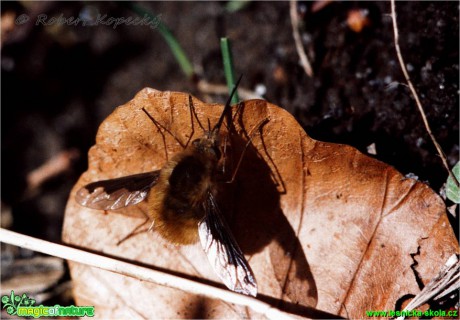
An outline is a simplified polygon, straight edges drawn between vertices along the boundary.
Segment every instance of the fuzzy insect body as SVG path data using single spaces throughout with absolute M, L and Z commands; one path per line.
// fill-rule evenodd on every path
M 205 210 L 202 205 L 210 193 L 215 194 L 215 178 L 220 152 L 217 148 L 219 142 L 206 139 L 197 139 L 185 151 L 174 156 L 161 170 L 158 183 L 152 189 L 147 199 L 150 214 L 155 223 L 155 229 L 165 239 L 175 244 L 190 244 L 198 241 L 198 232 L 197 225 L 205 216 Z
M 102 210 L 113 210 L 136 204 L 142 201 L 147 200 L 149 217 L 154 223 L 154 230 L 160 234 L 165 240 L 177 245 L 185 245 L 197 242 L 199 240 L 213 269 L 230 290 L 248 295 L 257 296 L 257 284 L 252 271 L 223 216 L 215 200 L 217 190 L 216 185 L 216 180 L 218 165 L 221 158 L 221 147 L 220 130 L 225 115 L 230 109 L 230 100 L 238 85 L 240 77 L 231 94 L 218 121 L 212 130 L 206 131 L 203 136 L 193 141 L 183 151 L 176 154 L 159 170 L 113 179 L 94 182 L 83 187 L 77 192 L 76 197 L 77 202 L 86 207 Z

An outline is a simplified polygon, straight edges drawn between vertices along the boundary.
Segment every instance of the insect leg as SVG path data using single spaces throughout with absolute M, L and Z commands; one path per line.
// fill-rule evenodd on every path
M 196 111 L 193 104 L 193 100 L 191 95 L 188 96 L 189 102 L 190 117 L 191 125 L 191 132 L 186 143 L 185 144 L 184 148 L 188 148 L 187 147 L 194 135 L 195 130 L 194 127 L 194 117 L 202 130 L 205 131 L 205 130 L 200 121 L 196 113 Z
M 236 167 L 230 180 L 225 182 L 228 183 L 232 183 L 235 179 L 237 173 L 242 162 L 245 153 L 249 145 L 251 144 L 253 136 L 255 131 L 259 131 L 260 132 L 262 128 L 265 124 L 269 122 L 270 119 L 267 117 L 257 124 L 251 131 L 248 135 L 248 140 L 244 147 L 239 159 Z
M 237 106 L 236 110 L 233 116 L 229 115 L 230 116 L 230 120 L 228 121 L 229 125 L 225 122 L 223 123 L 227 130 L 227 134 L 224 137 L 222 153 L 222 158 L 223 160 L 221 172 L 224 176 L 226 172 L 227 162 L 227 150 L 229 139 L 230 141 L 229 137 L 233 128 L 233 124 L 235 120 L 241 111 L 245 103 L 241 102 L 237 104 Z M 231 158 L 231 163 L 233 163 L 232 159 Z
M 135 228 L 127 235 L 117 242 L 117 246 L 129 239 L 135 236 L 151 230 L 153 226 L 153 221 L 151 225 L 148 229 L 140 229 L 151 220 L 150 218 L 146 218 L 142 223 Z
M 165 137 L 163 133 L 163 131 L 168 133 L 170 135 L 180 144 L 182 148 L 185 148 L 187 146 L 185 145 L 168 129 L 156 120 L 149 114 L 147 110 L 143 107 L 142 110 L 153 123 L 155 125 L 162 135 L 162 138 L 165 149 L 165 151 L 167 150 Z M 169 160 L 167 152 L 166 153 L 166 159 Z

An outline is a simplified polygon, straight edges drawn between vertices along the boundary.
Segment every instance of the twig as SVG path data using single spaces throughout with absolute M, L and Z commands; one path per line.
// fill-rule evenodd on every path
M 445 155 L 441 147 L 432 133 L 431 129 L 428 122 L 427 118 L 416 91 L 411 81 L 404 62 L 399 45 L 399 33 L 397 25 L 395 7 L 395 1 L 391 0 L 391 14 L 393 22 L 393 27 L 395 42 L 395 46 L 397 55 L 399 62 L 407 83 L 415 100 L 423 121 L 426 129 L 441 158 L 443 164 L 451 177 L 459 188 L 460 184 L 450 169 Z
M 79 153 L 77 149 L 72 149 L 68 150 L 62 151 L 52 157 L 39 167 L 30 172 L 27 176 L 27 194 L 33 194 L 43 183 L 49 179 L 54 177 L 64 172 L 69 169 L 72 161 L 73 160 L 79 157 Z
M 208 285 L 144 267 L 139 266 L 70 247 L 49 242 L 0 228 L 0 242 L 8 243 L 17 246 L 69 260 L 135 278 L 139 280 L 146 281 L 173 288 L 190 293 L 203 295 L 211 298 L 225 301 L 231 303 L 248 307 L 257 312 L 270 319 L 292 319 L 290 315 L 254 298 L 226 290 L 221 289 Z
M 460 285 L 460 262 L 456 254 L 453 254 L 441 269 L 438 275 L 433 278 L 423 289 L 422 291 L 417 294 L 403 310 L 409 312 L 431 300 L 438 300 L 441 298 L 446 296 L 459 289 Z M 406 316 L 402 316 L 396 319 L 401 320 Z
M 214 84 L 206 81 L 207 80 L 199 80 L 197 87 L 199 91 L 206 94 L 227 95 L 228 95 L 228 87 L 225 85 Z M 246 89 L 242 88 L 238 88 L 239 95 L 242 100 L 259 99 L 263 99 L 262 97 L 253 91 Z
M 299 21 L 298 23 L 297 6 L 297 0 L 290 0 L 290 15 L 293 32 L 293 35 L 297 52 L 300 58 L 300 62 L 304 70 L 308 76 L 313 77 L 313 71 L 311 65 L 305 52 L 302 44 L 300 34 L 298 29 Z

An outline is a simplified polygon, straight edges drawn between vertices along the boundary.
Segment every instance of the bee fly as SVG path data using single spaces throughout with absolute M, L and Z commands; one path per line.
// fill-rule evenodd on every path
M 132 175 L 115 179 L 99 181 L 88 184 L 79 190 L 76 195 L 76 199 L 79 204 L 90 208 L 102 210 L 112 210 L 136 204 L 147 199 L 149 219 L 153 220 L 155 230 L 166 240 L 177 245 L 184 245 L 194 243 L 199 239 L 211 265 L 218 276 L 230 290 L 248 295 L 257 296 L 257 286 L 255 278 L 249 265 L 231 232 L 215 200 L 216 188 L 215 176 L 218 169 L 218 163 L 221 157 L 220 129 L 223 123 L 225 115 L 231 108 L 230 101 L 241 79 L 241 75 L 231 93 L 222 113 L 215 126 L 201 137 L 193 141 L 181 152 L 172 157 L 160 170 Z M 143 109 L 146 114 L 153 120 L 149 114 Z

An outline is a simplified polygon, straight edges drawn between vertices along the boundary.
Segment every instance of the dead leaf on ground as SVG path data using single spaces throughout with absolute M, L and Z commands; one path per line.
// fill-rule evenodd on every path
M 234 123 L 236 134 L 231 135 L 231 158 L 235 164 L 252 130 L 265 118 L 271 119 L 258 133 L 254 134 L 233 185 L 222 184 L 219 203 L 233 231 L 255 274 L 259 288 L 258 298 L 299 315 L 314 317 L 311 308 L 346 317 L 363 318 L 366 310 L 394 310 L 401 298 L 420 291 L 412 266 L 415 262 L 411 255 L 415 255 L 417 273 L 423 283 L 429 282 L 450 255 L 458 251 L 458 245 L 446 216 L 444 203 L 427 185 L 404 177 L 392 167 L 366 156 L 349 146 L 316 141 L 308 137 L 292 116 L 282 109 L 262 100 L 247 101 Z M 75 192 L 89 182 L 160 169 L 167 159 L 183 149 L 171 135 L 162 133 L 142 111 L 142 106 L 159 122 L 184 142 L 203 133 L 196 120 L 192 126 L 188 94 L 144 89 L 131 101 L 115 110 L 100 126 L 95 145 L 89 151 L 89 167 L 72 190 L 66 211 L 63 235 L 63 242 L 95 251 L 163 269 L 223 287 L 211 268 L 200 245 L 176 247 L 165 242 L 155 232 L 143 233 L 128 240 L 117 246 L 117 242 L 128 234 L 144 220 L 135 217 L 142 216 L 146 209 L 145 203 L 118 211 L 129 214 L 133 217 L 83 208 L 74 201 Z M 251 310 L 100 270 L 70 262 L 76 301 L 78 305 L 95 305 L 97 317 L 213 318 L 261 317 Z M 204 103 L 193 97 L 193 106 L 202 125 L 206 128 L 217 121 L 223 106 Z

